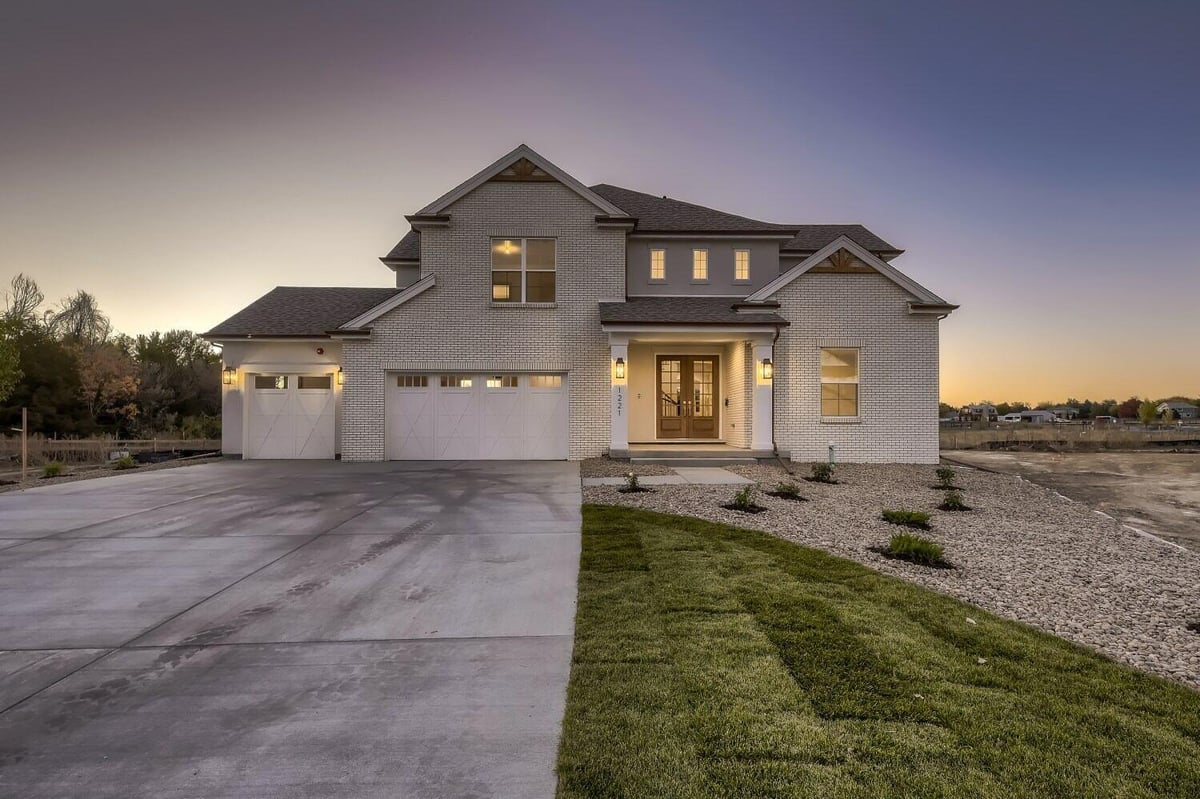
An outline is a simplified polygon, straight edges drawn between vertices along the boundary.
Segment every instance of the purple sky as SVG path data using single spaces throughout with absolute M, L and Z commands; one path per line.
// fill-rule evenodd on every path
M 1194 244 L 1200 213 L 1200 6 L 1194 3 L 633 3 L 625 4 L 301 2 L 41 2 L 5 3 L 0 21 L 0 281 L 27 271 L 54 300 L 81 287 L 95 293 L 120 330 L 133 333 L 168 327 L 208 328 L 275 285 L 388 285 L 392 274 L 376 260 L 407 230 L 404 217 L 523 141 L 587 183 L 610 182 L 779 222 L 861 222 L 908 251 L 895 265 L 963 308 L 943 324 L 943 398 L 951 401 L 1200 393 L 1200 257 Z

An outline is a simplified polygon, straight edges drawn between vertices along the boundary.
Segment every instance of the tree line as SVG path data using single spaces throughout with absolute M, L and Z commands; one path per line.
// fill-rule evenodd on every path
M 157 436 L 218 437 L 220 433 L 220 357 L 211 345 L 189 330 L 172 330 L 132 336 L 116 333 L 92 294 L 81 290 L 47 309 L 44 294 L 33 279 L 20 273 L 9 284 L 0 318 L 0 422 L 6 429 L 20 425 L 22 407 L 28 409 L 29 432 L 61 437 L 84 437 L 102 435 L 136 438 Z
M 1200 406 L 1200 398 L 1189 398 L 1181 396 L 1175 396 L 1156 399 L 1133 396 L 1122 402 L 1112 399 L 1097 401 L 1088 399 L 1080 400 L 1072 397 L 1061 403 L 1041 402 L 1032 406 L 1023 402 L 993 402 L 986 400 L 972 404 L 993 405 L 998 415 L 1033 410 L 1046 410 L 1068 407 L 1078 410 L 1078 419 L 1093 419 L 1099 416 L 1108 416 L 1123 419 L 1138 419 L 1147 423 L 1155 421 L 1158 415 L 1157 407 L 1162 403 L 1169 401 L 1180 401 Z M 945 417 L 957 412 L 960 409 L 945 403 L 939 403 L 939 415 Z

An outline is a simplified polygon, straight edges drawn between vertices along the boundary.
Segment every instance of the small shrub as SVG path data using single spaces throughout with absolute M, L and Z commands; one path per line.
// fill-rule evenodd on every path
M 943 501 L 939 506 L 940 510 L 958 512 L 972 510 L 969 506 L 965 504 L 964 498 L 960 492 L 956 490 L 951 490 L 946 493 Z
M 135 468 L 137 465 L 136 461 L 130 455 L 126 454 L 114 461 L 114 468 L 118 470 L 123 470 Z
M 621 493 L 636 493 L 649 492 L 652 490 L 645 487 L 640 484 L 638 474 L 633 471 L 629 471 L 625 477 L 625 485 L 617 490 Z
M 943 549 L 940 545 L 928 539 L 910 534 L 901 533 L 892 536 L 887 546 L 882 553 L 890 557 L 923 565 L 939 567 L 946 567 L 950 565 L 945 561 Z
M 724 505 L 723 507 L 730 510 L 734 510 L 747 513 L 759 513 L 767 510 L 754 502 L 754 492 L 755 488 L 754 484 L 748 484 L 736 492 L 731 503 Z
M 893 524 L 921 529 L 929 529 L 930 514 L 921 511 L 901 510 L 884 510 L 881 517 L 886 521 Z
M 778 498 L 796 501 L 806 501 L 800 492 L 799 488 L 796 484 L 789 481 L 779 482 L 774 491 L 767 493 L 771 496 Z
M 951 489 L 955 488 L 955 482 L 956 474 L 955 470 L 949 467 L 939 467 L 935 473 L 939 481 L 938 488 Z
M 51 461 L 43 466 L 43 478 L 51 478 L 59 476 L 63 473 L 65 467 L 63 463 L 55 461 Z
M 833 465 L 828 463 L 813 463 L 811 470 L 811 476 L 807 479 L 811 482 L 833 484 L 837 482 L 833 477 L 834 471 Z

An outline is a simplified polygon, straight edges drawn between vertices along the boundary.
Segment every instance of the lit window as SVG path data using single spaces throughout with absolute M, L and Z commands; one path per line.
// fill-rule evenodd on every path
M 708 250 L 697 249 L 693 251 L 693 281 L 708 281 Z
M 735 268 L 734 279 L 740 281 L 748 281 L 750 278 L 749 264 L 750 260 L 750 252 L 746 249 L 739 249 L 734 251 L 735 259 Z
M 562 384 L 562 375 L 552 375 L 536 374 L 530 376 L 529 383 L 532 388 L 560 388 Z
M 288 376 L 284 375 L 255 375 L 254 385 L 256 389 L 273 390 L 283 390 L 288 388 Z
M 500 303 L 551 303 L 555 301 L 556 281 L 556 248 L 554 239 L 533 239 L 514 238 L 510 239 L 493 239 L 491 243 L 492 271 L 492 301 Z
M 401 388 L 424 388 L 428 386 L 428 378 L 424 375 L 397 375 L 397 386 Z
M 490 389 L 513 388 L 517 387 L 517 375 L 496 375 L 494 376 L 489 376 L 486 381 L 486 387 Z
M 472 377 L 467 375 L 442 375 L 440 378 L 440 386 L 443 388 L 471 388 L 473 383 Z
M 327 390 L 332 387 L 332 379 L 330 375 L 322 376 L 299 376 L 297 383 L 298 389 L 314 389 Z
M 665 249 L 650 249 L 650 280 L 665 280 Z
M 859 361 L 859 349 L 821 349 L 821 415 L 827 417 L 858 417 Z

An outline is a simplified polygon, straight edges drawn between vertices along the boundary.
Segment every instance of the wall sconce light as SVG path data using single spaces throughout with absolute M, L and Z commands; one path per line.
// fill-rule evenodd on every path
M 618 357 L 615 362 L 614 375 L 616 379 L 621 380 L 625 378 L 625 361 L 623 357 Z
M 222 383 L 225 385 L 233 385 L 236 373 L 236 369 L 232 367 L 227 367 L 222 370 Z
M 769 358 L 764 358 L 761 363 L 761 374 L 763 379 L 768 381 L 773 379 L 773 361 Z
M 344 374 L 341 368 L 339 368 L 336 374 L 336 385 L 340 386 L 344 385 Z

